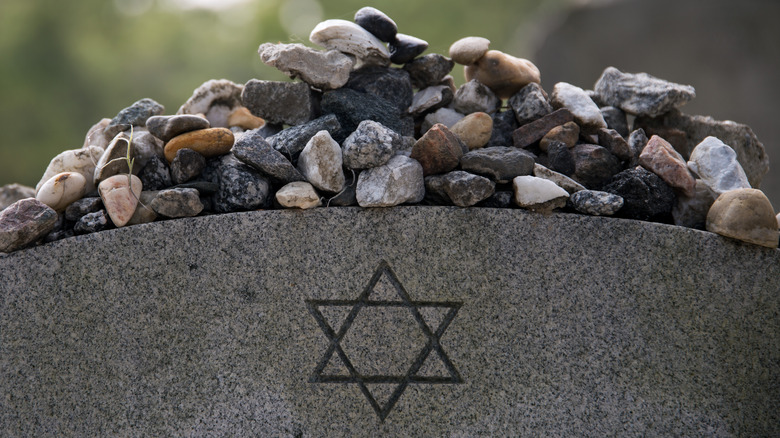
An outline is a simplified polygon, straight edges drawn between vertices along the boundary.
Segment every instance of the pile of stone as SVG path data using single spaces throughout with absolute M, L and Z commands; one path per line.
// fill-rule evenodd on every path
M 171 116 L 153 99 L 143 99 L 91 127 L 82 148 L 64 151 L 53 159 L 35 189 L 12 185 L 0 189 L 0 252 L 9 252 L 34 244 L 156 220 L 261 209 L 354 206 L 369 208 L 412 204 L 525 209 L 542 212 L 554 210 L 668 223 L 707 230 L 769 248 L 778 246 L 778 219 L 767 198 L 757 188 L 769 165 L 763 147 L 748 126 L 680 113 L 679 108 L 696 95 L 693 88 L 642 74 L 629 74 L 609 66 L 589 91 L 561 81 L 548 94 L 540 85 L 540 72 L 530 61 L 490 49 L 488 39 L 467 36 L 451 45 L 448 56 L 424 53 L 429 44 L 418 38 L 398 33 L 396 23 L 382 12 L 368 6 L 357 12 L 354 22 L 330 19 L 315 26 L 309 40 L 327 50 L 316 50 L 300 44 L 262 44 L 258 50 L 261 60 L 299 81 L 283 82 L 252 80 L 242 85 L 224 79 L 207 81 Z M 456 63 L 463 65 L 467 82 L 458 88 L 449 74 Z

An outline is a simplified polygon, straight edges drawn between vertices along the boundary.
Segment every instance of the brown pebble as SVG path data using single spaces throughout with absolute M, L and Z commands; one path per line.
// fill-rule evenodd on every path
M 572 121 L 553 128 L 544 136 L 540 142 L 540 149 L 546 152 L 549 144 L 553 141 L 557 141 L 565 144 L 569 149 L 575 146 L 580 134 L 580 130 L 578 125 Z
M 165 158 L 170 162 L 175 158 L 177 151 L 184 148 L 188 148 L 193 150 L 208 158 L 226 154 L 230 152 L 234 142 L 234 138 L 233 134 L 229 129 L 223 128 L 212 128 L 189 132 L 175 137 L 168 142 L 164 149 Z
M 453 125 L 450 130 L 454 134 L 471 150 L 481 148 L 485 146 L 491 138 L 493 126 L 493 120 L 487 113 L 481 112 L 475 112 L 468 115 Z
M 772 205 L 761 190 L 749 188 L 745 188 L 728 191 L 720 195 L 709 209 L 706 221 L 706 230 L 728 237 L 771 248 L 778 248 L 778 225 Z
M 424 176 L 447 172 L 454 169 L 458 166 L 460 158 L 467 150 L 464 144 L 443 124 L 435 124 L 432 128 L 427 131 L 413 146 L 410 157 L 418 161 L 422 166 Z
M 262 118 L 254 116 L 247 108 L 242 106 L 235 109 L 228 118 L 228 127 L 238 127 L 247 130 L 252 130 L 264 126 L 265 122 Z
M 465 66 L 464 71 L 466 82 L 475 79 L 487 86 L 501 99 L 507 99 L 519 91 L 525 86 L 533 82 L 540 83 L 540 73 L 538 68 L 528 60 L 512 56 L 496 50 L 489 50 L 474 64 Z
M 545 116 L 524 125 L 513 131 L 512 136 L 515 147 L 524 148 L 540 140 L 551 130 L 555 127 L 562 125 L 568 122 L 572 122 L 574 118 L 571 112 L 565 108 L 561 108 Z

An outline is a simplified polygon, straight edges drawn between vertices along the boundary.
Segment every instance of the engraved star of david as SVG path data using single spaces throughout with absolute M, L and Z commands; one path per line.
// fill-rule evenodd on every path
M 318 363 L 310 380 L 313 383 L 327 383 L 356 384 L 383 423 L 408 386 L 412 384 L 451 384 L 460 383 L 464 381 L 440 344 L 440 338 L 455 317 L 462 303 L 451 302 L 413 301 L 387 262 L 382 261 L 375 271 L 371 279 L 360 296 L 353 300 L 305 300 L 308 309 L 314 317 L 327 338 L 329 343 L 322 358 Z M 425 337 L 425 345 L 414 357 L 412 363 L 403 374 L 390 375 L 382 374 L 361 374 L 355 366 L 357 358 L 349 358 L 341 344 L 360 311 L 366 312 L 376 308 L 407 309 L 410 317 Z M 328 321 L 322 311 L 334 306 L 339 307 L 351 307 L 346 317 L 340 325 Z M 383 276 L 391 286 L 393 297 L 379 297 L 375 290 Z M 392 389 L 384 403 L 369 390 L 382 385 Z M 432 312 L 443 316 L 437 321 L 428 321 L 422 316 Z M 332 362 L 338 362 L 343 372 L 332 372 Z M 423 372 L 422 367 L 433 364 L 434 372 Z

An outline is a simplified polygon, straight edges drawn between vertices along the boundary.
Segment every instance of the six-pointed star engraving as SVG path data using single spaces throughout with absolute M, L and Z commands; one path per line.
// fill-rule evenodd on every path
M 454 365 L 444 351 L 440 343 L 440 338 L 454 318 L 463 303 L 457 302 L 412 301 L 408 294 L 387 262 L 381 261 L 368 284 L 360 296 L 353 300 L 305 300 L 307 307 L 328 339 L 329 343 L 324 355 L 317 365 L 310 380 L 314 383 L 328 383 L 357 384 L 383 423 L 409 384 L 444 384 L 463 383 L 462 379 Z M 403 375 L 362 375 L 355 367 L 351 358 L 347 355 L 340 344 L 363 308 L 406 308 L 426 339 L 425 345 Z M 339 327 L 333 327 L 324 316 L 322 310 L 332 306 L 338 307 L 351 306 L 351 310 Z M 372 294 L 383 275 L 390 284 L 397 297 L 393 299 L 372 299 Z M 380 403 L 368 388 L 375 384 L 395 385 L 385 403 Z M 443 317 L 434 328 L 430 321 L 426 321 L 421 312 L 429 309 L 445 312 Z M 424 363 L 437 360 L 441 371 L 436 375 L 420 373 Z M 344 366 L 345 372 L 335 374 L 325 371 L 330 362 L 339 360 Z

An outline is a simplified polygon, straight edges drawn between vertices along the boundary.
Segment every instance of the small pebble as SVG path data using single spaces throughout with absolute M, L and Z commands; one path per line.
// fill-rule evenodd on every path
M 667 142 L 657 135 L 653 135 L 648 141 L 639 158 L 639 164 L 643 167 L 658 175 L 668 184 L 672 187 L 680 189 L 687 197 L 693 197 L 696 192 L 696 183 L 694 178 L 689 171 L 685 161 L 681 155 Z
M 310 34 L 309 39 L 313 43 L 330 50 L 337 50 L 344 53 L 353 55 L 367 64 L 374 64 L 385 65 L 389 64 L 390 53 L 381 40 L 362 27 L 355 23 L 339 19 L 330 19 L 317 24 Z
M 449 56 L 455 62 L 462 65 L 467 65 L 474 64 L 488 52 L 490 43 L 488 39 L 480 37 L 465 37 L 453 43 L 449 49 Z
M 490 197 L 495 191 L 495 183 L 486 178 L 463 171 L 456 170 L 440 175 L 433 175 L 425 178 L 425 183 L 426 197 L 430 196 L 441 201 L 440 204 L 444 205 L 448 205 L 452 204 L 460 207 L 467 207 L 472 206 Z
M 199 192 L 195 189 L 190 188 L 186 189 L 176 188 L 178 189 L 170 189 L 159 191 L 150 204 L 149 207 L 159 215 L 171 218 L 189 217 L 196 216 L 205 208 L 200 200 Z
M 531 62 L 525 59 L 515 57 L 496 50 L 488 50 L 475 64 L 464 66 L 464 74 L 467 81 L 475 79 L 489 87 L 500 99 L 507 99 L 532 82 L 540 83 L 540 73 L 537 67 Z
M 430 54 L 417 58 L 403 66 L 403 69 L 410 74 L 411 81 L 413 88 L 422 89 L 430 86 L 439 85 L 446 75 L 450 73 L 454 66 L 454 62 L 440 54 Z
M 418 203 L 424 198 L 425 192 L 423 169 L 419 162 L 411 158 L 401 155 L 396 155 L 385 165 L 362 171 L 359 175 L 356 190 L 356 198 L 359 205 L 364 208 L 375 207 L 389 207 L 406 203 Z
M 421 137 L 415 144 L 412 150 L 410 157 L 418 161 L 422 166 L 424 176 L 435 174 L 448 172 L 456 168 L 460 159 L 468 149 L 447 127 L 441 124 L 436 124 Z
M 73 231 L 74 235 L 80 235 L 98 232 L 112 228 L 112 224 L 109 217 L 104 209 L 101 209 L 95 212 L 88 213 L 83 216 L 74 224 Z
M 209 123 L 209 127 L 214 128 L 220 127 L 227 128 L 229 115 L 237 108 L 243 106 L 242 97 L 243 85 L 224 79 L 207 81 L 193 91 L 193 95 L 178 109 L 177 115 L 189 114 L 190 115 L 202 115 Z
M 547 95 L 538 83 L 532 82 L 525 86 L 519 91 L 509 98 L 508 103 L 514 112 L 517 121 L 519 125 L 524 125 L 528 123 L 550 114 L 553 110 Z
M 321 131 L 313 136 L 301 153 L 298 162 L 298 170 L 314 187 L 325 192 L 337 193 L 343 189 L 345 182 L 345 178 L 342 167 L 343 163 L 342 151 L 338 143 L 333 140 L 328 131 Z
M 114 225 L 118 227 L 125 226 L 133 215 L 136 209 L 142 189 L 142 184 L 139 178 L 134 175 L 114 175 L 100 182 L 98 190 L 104 206 Z
M 554 209 L 564 207 L 569 196 L 568 192 L 553 182 L 548 180 L 532 176 L 519 176 L 513 179 L 513 186 L 515 195 L 514 200 L 519 207 L 535 211 L 544 212 L 548 212 Z
M 381 11 L 375 8 L 366 6 L 357 11 L 354 17 L 354 22 L 368 31 L 381 41 L 386 42 L 390 42 L 395 39 L 397 32 L 397 25 L 391 18 Z
M 390 53 L 390 59 L 392 63 L 400 65 L 405 64 L 410 62 L 423 53 L 427 49 L 429 45 L 427 41 L 412 36 L 399 33 L 393 41 L 388 44 L 388 48 Z
M 750 188 L 742 188 L 729 191 L 720 195 L 711 206 L 707 215 L 706 226 L 707 230 L 724 236 L 771 248 L 778 248 L 778 224 L 772 205 L 762 191 Z
M 471 80 L 457 89 L 452 104 L 452 108 L 464 114 L 468 114 L 476 112 L 493 113 L 500 109 L 501 101 L 487 86 L 475 80 Z
M 460 160 L 460 165 L 463 170 L 473 173 L 486 176 L 499 183 L 505 183 L 510 181 L 517 176 L 528 175 L 532 174 L 534 167 L 534 155 L 526 150 L 510 147 L 497 146 L 478 149 L 469 152 L 463 155 Z
M 67 206 L 84 196 L 86 187 L 86 180 L 83 175 L 77 172 L 64 172 L 54 176 L 41 186 L 36 195 L 36 199 L 42 203 L 47 205 L 58 212 L 64 212 Z
M 460 120 L 450 128 L 451 132 L 457 136 L 470 150 L 481 148 L 485 146 L 491 138 L 493 130 L 493 120 L 490 115 L 484 112 L 473 112 Z
M 719 195 L 734 189 L 751 188 L 746 175 L 743 169 L 737 160 L 737 154 L 732 148 L 717 138 L 711 136 L 706 138 L 694 148 L 687 163 L 688 168 L 697 175 L 710 189 L 714 194 Z
M 551 142 L 559 142 L 564 144 L 568 147 L 571 148 L 575 146 L 580 135 L 580 130 L 578 125 L 574 122 L 568 122 L 553 128 L 540 140 L 540 149 L 545 152 L 547 152 L 548 146 Z
M 0 212 L 0 252 L 11 252 L 25 247 L 43 238 L 53 230 L 58 220 L 58 214 L 50 207 L 34 198 L 26 198 L 15 202 Z
M 598 216 L 610 216 L 614 214 L 623 206 L 624 202 L 622 197 L 607 192 L 588 190 L 581 190 L 571 195 L 570 200 L 574 208 L 581 213 Z
M 586 134 L 596 134 L 600 128 L 606 128 L 607 125 L 598 107 L 586 93 L 583 89 L 564 82 L 558 82 L 554 87 L 550 99 L 554 108 L 566 108 L 573 114 L 574 120 Z
M 172 138 L 184 133 L 197 130 L 210 128 L 211 126 L 208 120 L 202 117 L 194 115 L 185 114 L 181 115 L 161 116 L 150 117 L 146 122 L 146 127 L 151 134 L 164 142 L 168 142 Z
M 165 157 L 170 164 L 173 160 L 180 149 L 188 148 L 208 158 L 227 154 L 232 148 L 234 141 L 234 135 L 229 129 L 223 128 L 211 128 L 186 133 L 175 137 L 166 144 L 164 150 Z
M 199 175 L 206 165 L 206 158 L 198 152 L 188 148 L 178 149 L 173 160 L 170 165 L 170 173 L 173 184 L 181 184 L 190 180 Z
M 314 188 L 310 183 L 302 181 L 288 183 L 278 190 L 275 196 L 276 201 L 282 206 L 286 208 L 290 208 L 309 209 L 321 206 L 322 204 L 320 197 Z

